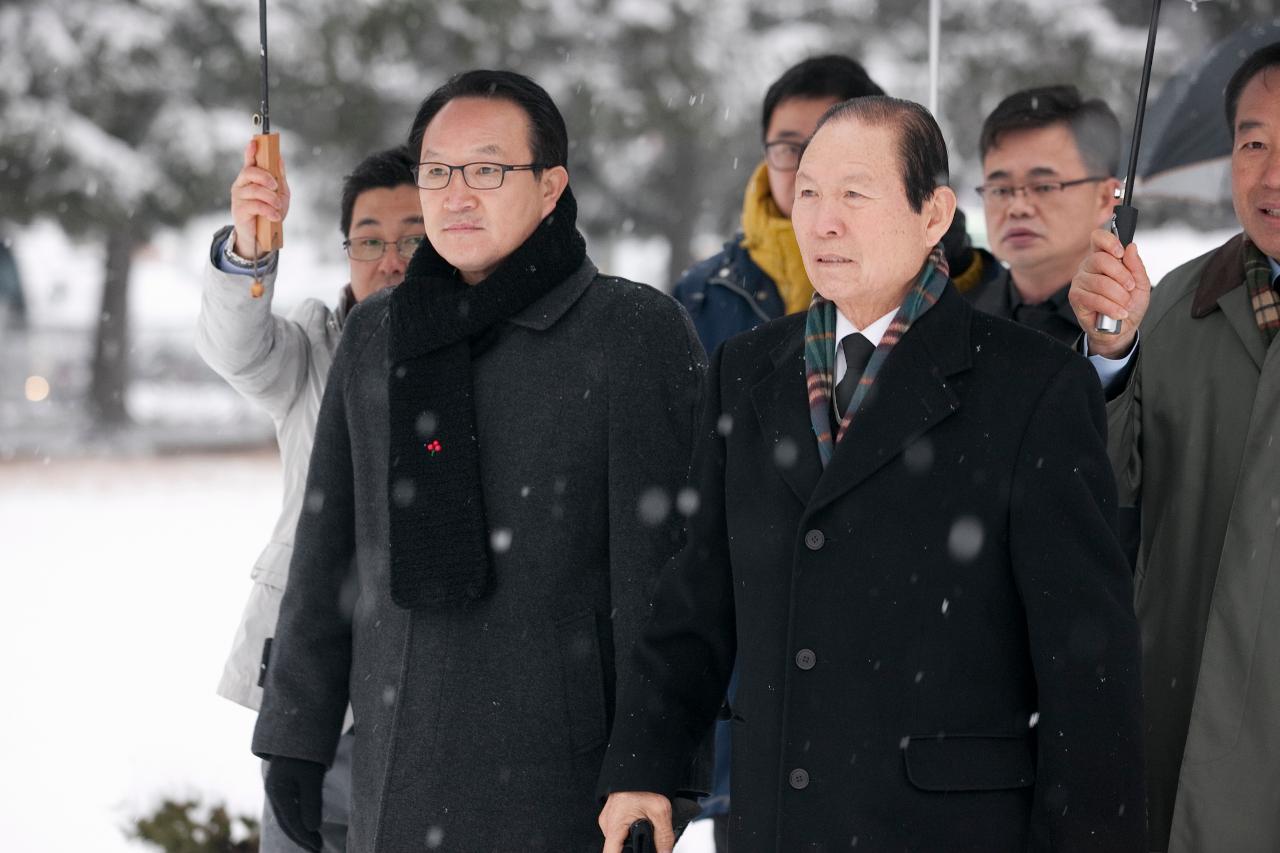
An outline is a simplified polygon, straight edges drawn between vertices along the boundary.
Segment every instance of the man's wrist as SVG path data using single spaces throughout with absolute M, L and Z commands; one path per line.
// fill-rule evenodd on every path
M 233 228 L 228 235 L 224 244 L 224 254 L 227 260 L 233 265 L 247 268 L 262 267 L 268 263 L 273 253 L 268 251 L 256 259 L 243 257 L 235 251 L 236 237 L 237 231 Z
M 1122 339 L 1117 336 L 1086 335 L 1086 356 L 1097 356 L 1111 360 L 1118 360 L 1123 359 L 1132 352 L 1136 338 L 1136 333 L 1126 336 Z

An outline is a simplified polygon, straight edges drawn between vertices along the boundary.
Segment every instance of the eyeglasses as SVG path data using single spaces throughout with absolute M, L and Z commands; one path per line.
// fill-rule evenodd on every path
M 544 168 L 541 164 L 514 165 L 480 162 L 474 162 L 458 166 L 435 162 L 424 162 L 411 167 L 418 187 L 429 190 L 441 190 L 448 186 L 455 171 L 460 171 L 467 186 L 477 190 L 492 190 L 502 186 L 506 173 L 514 171 L 535 171 Z
M 394 245 L 402 259 L 410 260 L 419 246 L 426 240 L 425 235 L 414 235 L 401 238 L 393 243 L 376 238 L 362 238 L 343 240 L 343 246 L 347 254 L 351 259 L 361 261 L 376 261 L 383 257 L 388 246 Z
M 975 191 L 986 201 L 994 203 L 1010 203 L 1020 191 L 1029 199 L 1044 201 L 1048 201 L 1067 188 L 1078 185 L 1108 180 L 1110 176 L 1091 176 L 1069 181 L 1045 181 L 1019 185 L 997 184 L 987 184 L 976 187 Z
M 798 169 L 799 162 L 804 149 L 804 144 L 786 141 L 777 141 L 764 144 L 765 156 L 769 166 L 780 171 L 794 171 Z

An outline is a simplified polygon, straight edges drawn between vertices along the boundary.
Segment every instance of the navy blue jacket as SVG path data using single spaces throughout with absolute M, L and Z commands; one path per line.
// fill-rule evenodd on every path
M 674 296 L 686 309 L 693 321 L 697 334 L 707 353 L 712 353 L 725 340 L 785 314 L 785 306 L 775 283 L 751 258 L 740 244 L 743 236 L 739 233 L 726 243 L 720 252 L 694 265 L 685 272 L 675 286 Z

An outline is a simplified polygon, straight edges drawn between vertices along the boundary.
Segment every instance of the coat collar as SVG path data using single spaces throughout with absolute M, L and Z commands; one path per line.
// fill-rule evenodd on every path
M 1201 272 L 1199 284 L 1194 295 L 1191 311 L 1193 319 L 1200 319 L 1211 313 L 1219 307 L 1219 301 L 1231 291 L 1244 285 L 1244 235 L 1240 232 L 1212 253 Z
M 528 329 L 543 331 L 554 325 L 582 295 L 598 274 L 597 268 L 589 257 L 584 259 L 578 270 L 545 295 L 523 310 L 510 318 L 509 322 Z
M 1191 306 L 1191 317 L 1196 320 L 1202 319 L 1220 309 L 1253 361 L 1261 369 L 1266 357 L 1266 352 L 1244 278 L 1244 233 L 1236 235 L 1212 253 L 1201 271 Z
M 868 478 L 925 433 L 955 412 L 960 404 L 947 378 L 968 369 L 972 363 L 970 335 L 973 310 L 950 284 L 936 306 L 919 318 L 893 349 L 877 380 L 877 388 L 854 419 L 826 469 L 822 468 L 810 423 L 803 360 L 804 323 L 797 323 L 791 334 L 771 352 L 775 368 L 751 390 L 753 403 L 767 439 L 771 441 L 778 471 L 810 513 L 819 510 Z

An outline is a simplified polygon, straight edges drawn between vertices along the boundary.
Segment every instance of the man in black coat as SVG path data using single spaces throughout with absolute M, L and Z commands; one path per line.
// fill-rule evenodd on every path
M 733 709 L 733 777 L 729 843 L 735 853 L 822 851 L 1145 851 L 1138 646 L 1129 569 L 1112 531 L 1117 493 L 1105 452 L 1105 423 L 1099 383 L 1084 360 L 1040 334 L 974 311 L 936 267 L 932 251 L 955 211 L 942 135 L 928 111 L 910 102 L 874 97 L 845 102 L 825 115 L 800 162 L 793 221 L 817 296 L 807 313 L 774 321 L 724 344 L 711 360 L 692 478 L 701 500 L 684 550 L 664 574 L 619 709 L 601 779 L 606 853 L 617 853 L 630 823 L 645 816 L 657 826 L 659 852 L 672 849 L 668 807 L 687 755 L 715 714 L 736 652 L 740 681 Z
M 581 852 L 600 847 L 595 787 L 615 706 L 615 685 L 629 667 L 615 651 L 631 648 L 646 617 L 657 571 L 679 546 L 682 502 L 676 493 L 686 480 L 704 357 L 687 316 L 674 300 L 647 286 L 600 275 L 587 257 L 565 168 L 568 147 L 564 121 L 546 92 L 526 77 L 509 72 L 473 71 L 452 79 L 423 102 L 409 134 L 426 235 L 400 285 L 363 300 L 348 317 L 318 419 L 306 494 L 252 747 L 269 762 L 266 790 L 282 826 L 299 843 L 317 850 L 321 777 L 334 752 L 348 701 L 354 714 L 350 851 Z

